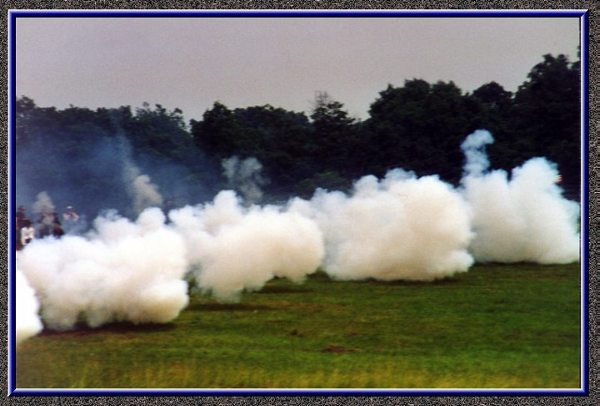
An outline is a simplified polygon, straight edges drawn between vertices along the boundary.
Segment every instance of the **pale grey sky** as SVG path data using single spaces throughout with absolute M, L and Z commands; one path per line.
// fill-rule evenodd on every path
M 213 18 L 21 18 L 16 23 L 16 94 L 31 97 L 41 106 L 117 107 L 124 105 L 140 107 L 143 102 L 158 103 L 169 109 L 181 108 L 186 119 L 201 119 L 203 113 L 217 100 L 232 108 L 266 104 L 309 113 L 316 91 L 326 91 L 354 116 L 366 118 L 369 106 L 388 85 L 402 86 L 406 79 L 420 78 L 432 83 L 439 80 L 453 81 L 464 91 L 470 92 L 490 81 L 498 81 L 506 90 L 515 91 L 535 64 L 541 61 L 543 54 L 567 54 L 572 61 L 576 60 L 579 41 L 579 18 Z

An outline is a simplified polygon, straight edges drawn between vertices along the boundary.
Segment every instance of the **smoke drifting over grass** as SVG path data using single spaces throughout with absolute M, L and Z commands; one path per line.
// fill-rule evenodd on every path
M 187 286 L 182 279 L 186 271 L 184 242 L 179 235 L 164 226 L 165 217 L 159 209 L 153 208 L 143 212 L 135 223 L 123 218 L 100 217 L 95 222 L 96 230 L 86 237 L 68 236 L 61 239 L 48 238 L 35 240 L 19 254 L 19 266 L 40 298 L 44 323 L 50 328 L 59 330 L 72 328 L 77 322 L 84 322 L 93 328 L 111 321 L 130 321 L 134 323 L 167 322 L 175 318 L 188 303 Z
M 243 208 L 240 201 L 232 191 L 225 191 L 218 194 L 212 204 L 195 207 L 186 207 L 169 213 L 176 229 L 183 235 L 188 244 L 188 260 L 193 268 L 197 283 L 205 291 L 210 292 L 219 299 L 225 301 L 236 300 L 243 290 L 257 290 L 263 287 L 266 282 L 274 277 L 285 277 L 300 283 L 305 276 L 316 271 L 324 255 L 322 236 L 318 227 L 313 221 L 295 212 L 286 211 L 279 207 L 272 206 Z
M 298 200 L 293 204 L 298 210 L 315 219 L 324 233 L 327 253 L 324 267 L 327 273 L 338 279 L 359 279 L 372 278 L 384 280 L 433 280 L 468 270 L 474 261 L 467 250 L 472 237 L 466 203 L 457 192 L 434 176 L 419 178 L 402 170 L 390 171 L 382 181 L 372 176 L 363 177 L 355 185 L 353 193 L 349 196 L 339 192 L 319 191 L 310 202 Z
M 144 208 L 149 205 L 162 205 L 162 200 L 155 185 L 132 165 L 126 171 L 135 207 L 142 212 L 135 222 L 110 213 L 95 220 L 94 230 L 85 235 L 35 240 L 19 254 L 18 267 L 29 282 L 41 304 L 41 315 L 45 325 L 52 329 L 69 329 L 79 321 L 95 327 L 108 322 L 128 320 L 134 323 L 169 322 L 188 304 L 186 276 L 190 275 L 200 289 L 222 301 L 238 300 L 242 292 L 261 289 L 271 278 L 283 277 L 299 282 L 321 267 L 333 278 L 344 280 L 366 279 L 430 281 L 467 271 L 474 261 L 565 263 L 579 260 L 578 204 L 565 199 L 557 183 L 557 167 L 542 158 L 534 158 L 512 171 L 511 177 L 503 170 L 490 171 L 484 147 L 494 141 L 490 132 L 479 130 L 467 138 L 462 147 L 466 157 L 465 175 L 458 189 L 434 176 L 418 177 L 413 173 L 397 169 L 391 171 L 382 179 L 367 175 L 357 181 L 351 193 L 318 190 L 310 200 L 295 198 L 283 206 L 251 204 L 260 197 L 260 163 L 254 159 L 240 161 L 237 157 L 223 162 L 225 174 L 246 200 L 229 191 L 220 191 L 212 202 L 174 209 L 167 216 L 158 208 Z M 35 323 L 29 321 L 36 304 L 20 305 L 26 314 L 19 313 L 17 324 L 27 326 L 19 337 L 36 333 Z M 39 205 L 48 205 L 48 194 L 39 194 Z M 31 291 L 24 290 L 17 302 L 31 298 Z
M 559 176 L 556 166 L 543 158 L 533 158 L 513 170 L 510 179 L 507 172 L 501 170 L 487 171 L 487 159 L 483 151 L 483 145 L 493 142 L 490 132 L 480 130 L 469 136 L 462 146 L 467 158 L 466 171 L 467 175 L 462 181 L 466 198 L 473 211 L 472 226 L 476 236 L 471 245 L 470 250 L 477 261 L 486 262 L 492 261 L 509 263 L 514 262 L 527 261 L 545 264 L 573 262 L 579 260 L 579 234 L 578 230 L 579 204 L 564 198 L 561 190 L 557 183 Z
M 18 268 L 15 273 L 16 293 L 16 324 L 15 328 L 16 336 L 16 344 L 18 345 L 26 339 L 39 333 L 42 329 L 42 324 L 38 315 L 39 307 L 39 303 L 35 295 L 35 292 L 28 282 L 26 278 Z

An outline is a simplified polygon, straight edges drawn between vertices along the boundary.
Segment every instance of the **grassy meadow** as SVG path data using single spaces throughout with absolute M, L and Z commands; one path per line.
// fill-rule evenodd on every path
M 333 281 L 324 272 L 318 272 L 299 285 L 280 279 L 271 281 L 261 291 L 243 294 L 239 303 L 224 304 L 197 293 L 192 295 L 189 306 L 170 324 L 137 326 L 127 323 L 117 323 L 94 329 L 82 327 L 66 332 L 45 331 L 21 344 L 16 352 L 16 388 L 576 388 L 580 386 L 580 264 L 544 266 L 530 264 L 496 265 L 475 265 L 469 272 L 435 282 Z

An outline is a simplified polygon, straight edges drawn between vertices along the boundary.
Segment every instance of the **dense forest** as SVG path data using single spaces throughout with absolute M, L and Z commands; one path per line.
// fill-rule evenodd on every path
M 368 174 L 380 176 L 393 167 L 414 171 L 419 176 L 437 174 L 444 180 L 456 185 L 460 181 L 464 159 L 459 145 L 475 129 L 485 128 L 493 134 L 495 141 L 488 149 L 492 167 L 509 170 L 535 156 L 544 156 L 558 165 L 567 197 L 579 200 L 580 165 L 580 65 L 564 56 L 545 55 L 533 68 L 515 93 L 507 91 L 498 83 L 490 82 L 467 94 L 451 82 L 429 83 L 420 79 L 406 80 L 402 86 L 388 85 L 370 105 L 368 118 L 361 121 L 350 116 L 341 102 L 323 92 L 317 94 L 312 111 L 307 114 L 268 105 L 232 109 L 217 101 L 199 120 L 185 121 L 181 109 L 167 110 L 163 105 L 91 109 L 72 106 L 63 110 L 38 107 L 33 100 L 23 95 L 16 101 L 15 146 L 16 204 L 31 207 L 39 192 L 46 191 L 60 210 L 66 205 L 72 205 L 92 219 L 103 209 L 114 209 L 125 215 L 136 214 L 132 204 L 132 183 L 142 176 L 147 185 L 155 185 L 164 199 L 160 203 L 165 208 L 210 200 L 218 190 L 233 186 L 224 174 L 223 161 L 234 156 L 242 160 L 254 156 L 262 165 L 264 202 L 282 201 L 292 196 L 310 196 L 316 188 L 347 190 L 358 177 Z

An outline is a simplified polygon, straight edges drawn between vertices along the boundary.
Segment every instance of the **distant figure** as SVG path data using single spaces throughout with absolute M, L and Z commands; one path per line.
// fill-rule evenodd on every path
M 56 224 L 61 225 L 59 218 L 56 212 L 42 212 L 41 217 L 38 222 L 39 224 L 39 229 L 38 234 L 40 238 L 48 236 L 53 235 L 54 225 Z
M 61 238 L 65 233 L 63 229 L 60 224 L 60 223 L 55 222 L 53 225 L 53 228 L 52 235 L 57 238 Z
M 26 216 L 25 209 L 23 206 L 19 206 L 17 210 L 16 217 L 16 225 L 18 229 L 22 228 L 24 224 L 23 223 L 24 220 L 26 220 Z
M 64 213 L 63 212 L 63 217 L 64 221 L 69 222 L 76 222 L 79 220 L 79 216 L 75 211 L 72 206 L 67 206 Z
M 26 220 L 26 216 L 25 209 L 23 206 L 19 206 L 17 210 L 16 217 L 15 227 L 16 243 L 16 249 L 19 250 L 23 248 L 21 241 L 21 230 L 24 226 L 24 221 Z
M 20 231 L 21 239 L 21 246 L 24 247 L 28 244 L 34 239 L 35 235 L 35 231 L 32 225 L 30 220 L 26 219 L 23 222 L 23 226 Z
M 167 213 L 174 208 L 175 208 L 175 203 L 173 198 L 172 197 L 168 197 L 170 198 L 165 199 L 163 205 L 163 211 Z

